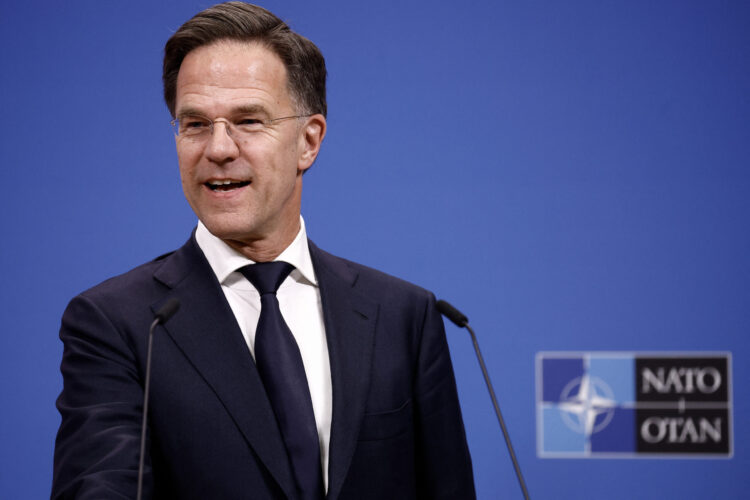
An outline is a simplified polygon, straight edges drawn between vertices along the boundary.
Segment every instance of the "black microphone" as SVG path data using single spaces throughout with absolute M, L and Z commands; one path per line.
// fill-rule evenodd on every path
M 159 323 L 164 324 L 179 310 L 180 304 L 179 300 L 175 298 L 171 298 L 155 313 L 154 317 Z
M 142 491 L 146 436 L 150 381 L 152 350 L 153 336 L 155 328 L 158 324 L 164 324 L 176 313 L 180 306 L 179 300 L 175 298 L 171 298 L 155 313 L 154 318 L 149 330 L 148 341 L 146 367 L 146 371 L 144 387 L 143 410 L 141 435 L 140 442 L 140 454 L 138 474 L 137 496 L 137 500 L 142 500 Z
M 487 371 L 474 331 L 468 324 L 468 318 L 449 303 L 443 300 L 438 300 L 436 304 L 439 312 L 445 316 L 455 324 L 462 328 L 466 328 L 470 333 L 476 354 L 497 415 L 510 457 L 512 462 L 525 500 L 529 500 L 529 496 L 509 435 L 497 401 L 494 390 Z

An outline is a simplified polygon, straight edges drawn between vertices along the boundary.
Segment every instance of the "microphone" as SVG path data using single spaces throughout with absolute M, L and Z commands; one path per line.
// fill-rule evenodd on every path
M 468 326 L 468 318 L 449 303 L 443 300 L 438 300 L 436 305 L 439 311 L 456 325 L 462 328 Z
M 179 300 L 175 298 L 171 298 L 155 313 L 154 317 L 159 323 L 163 324 L 167 322 L 178 310 L 180 306 Z
M 479 347 L 474 331 L 468 324 L 468 318 L 449 303 L 443 300 L 438 300 L 436 304 L 438 311 L 459 327 L 467 329 L 470 333 L 476 354 L 500 425 L 513 466 L 525 500 L 529 500 L 529 497 L 525 482 L 518 462 L 503 418 L 482 356 Z
M 137 496 L 137 500 L 142 500 L 142 491 L 146 434 L 149 394 L 153 336 L 155 327 L 160 324 L 164 324 L 176 313 L 180 306 L 179 300 L 175 298 L 171 298 L 155 313 L 154 318 L 149 330 L 148 341 L 146 367 L 146 371 L 144 387 L 143 410 L 140 444 L 140 453 L 138 475 Z

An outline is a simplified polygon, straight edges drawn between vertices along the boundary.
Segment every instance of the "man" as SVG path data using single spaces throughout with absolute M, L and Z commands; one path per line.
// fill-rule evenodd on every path
M 183 25 L 165 45 L 164 96 L 173 118 L 183 191 L 200 222 L 185 246 L 73 298 L 62 319 L 64 388 L 57 402 L 62 420 L 56 443 L 52 498 L 135 498 L 147 339 L 154 312 L 173 297 L 181 301 L 180 310 L 155 334 L 145 481 L 146 497 L 213 499 L 318 499 L 475 498 L 470 462 L 443 325 L 432 294 L 395 278 L 327 254 L 308 241 L 300 211 L 303 174 L 313 165 L 326 132 L 325 62 L 317 47 L 263 8 L 234 1 L 207 9 Z

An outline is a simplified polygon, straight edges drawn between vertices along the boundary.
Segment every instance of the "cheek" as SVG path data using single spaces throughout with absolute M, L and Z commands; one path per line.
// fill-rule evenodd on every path
M 193 184 L 189 180 L 189 176 L 184 172 L 182 168 L 180 168 L 180 177 L 183 194 L 190 205 L 193 206 L 194 195 L 193 194 Z
M 178 152 L 178 166 L 182 189 L 185 196 L 191 205 L 198 195 L 200 188 L 196 183 L 197 161 L 193 156 L 196 155 L 189 155 L 184 152 Z
M 178 148 L 177 152 L 180 175 L 184 184 L 193 175 L 196 170 L 196 165 L 200 158 L 200 154 L 184 148 Z
M 184 164 L 182 160 L 180 160 L 179 165 L 179 173 L 182 187 L 184 192 L 186 196 L 189 196 L 189 184 L 190 186 L 189 180 L 190 176 L 186 170 Z
M 283 175 L 290 170 L 297 170 L 299 148 L 296 135 L 282 135 L 271 138 L 267 141 L 259 141 L 245 151 L 247 158 L 253 160 L 256 165 L 267 165 L 268 170 L 273 170 L 279 175 Z

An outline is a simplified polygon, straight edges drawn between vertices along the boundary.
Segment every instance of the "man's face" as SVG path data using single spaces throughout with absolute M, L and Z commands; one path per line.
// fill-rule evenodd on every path
M 176 139 L 180 171 L 184 193 L 193 210 L 211 233 L 238 249 L 250 247 L 252 253 L 262 250 L 263 257 L 274 258 L 290 243 L 298 231 L 303 172 L 312 165 L 325 132 L 325 119 L 320 115 L 304 118 L 275 121 L 250 134 L 229 136 L 226 122 L 237 123 L 241 120 L 271 120 L 300 114 L 287 89 L 287 72 L 279 56 L 257 43 L 221 41 L 192 51 L 185 57 L 178 74 L 176 92 L 176 116 L 187 124 L 186 116 L 198 116 L 215 122 L 214 130 L 198 140 L 179 134 Z

